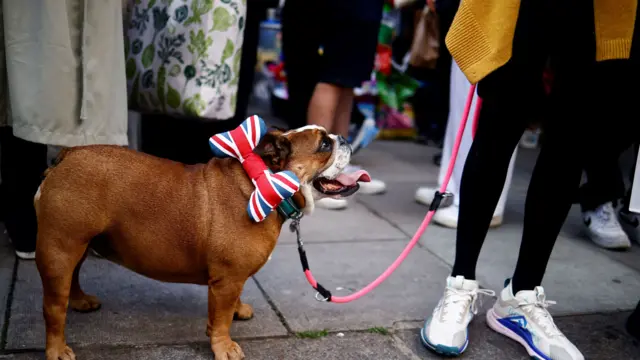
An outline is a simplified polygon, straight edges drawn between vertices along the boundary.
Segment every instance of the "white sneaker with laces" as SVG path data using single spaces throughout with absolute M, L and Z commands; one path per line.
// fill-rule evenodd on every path
M 478 282 L 474 280 L 468 280 L 461 276 L 453 277 L 449 276 L 443 296 L 421 330 L 421 340 L 426 347 L 439 354 L 447 356 L 457 356 L 463 353 L 468 345 L 468 336 L 467 327 L 478 310 L 476 303 L 479 295 L 496 296 L 493 291 L 479 288 Z
M 583 220 L 586 228 L 585 230 L 587 235 L 593 242 L 601 247 L 608 249 L 626 249 L 632 246 L 628 237 L 617 218 L 616 213 L 611 202 L 602 205 L 593 211 L 589 211 L 583 212 Z
M 555 324 L 552 317 L 547 310 L 549 305 L 555 304 L 555 302 L 546 300 L 543 288 L 539 286 L 532 291 L 520 291 L 514 296 L 510 280 L 508 285 L 503 289 L 494 306 L 486 314 L 488 325 L 491 329 L 516 341 L 521 344 L 532 358 L 540 360 L 583 360 L 584 356 L 564 335 Z
M 640 244 L 640 215 L 632 212 L 622 210 L 618 212 L 619 221 L 623 230 L 627 235 L 629 239 L 639 244 Z

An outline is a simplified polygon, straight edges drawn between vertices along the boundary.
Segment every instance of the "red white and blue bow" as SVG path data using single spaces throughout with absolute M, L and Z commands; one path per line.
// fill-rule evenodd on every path
M 239 160 L 256 188 L 250 197 L 247 209 L 250 218 L 255 222 L 262 222 L 283 200 L 292 196 L 297 192 L 300 186 L 299 179 L 292 171 L 282 171 L 274 174 L 268 168 L 262 159 L 253 151 L 266 132 L 266 125 L 260 117 L 254 115 L 245 120 L 239 127 L 231 131 L 212 136 L 209 141 L 210 146 L 215 156 L 220 158 L 231 157 Z

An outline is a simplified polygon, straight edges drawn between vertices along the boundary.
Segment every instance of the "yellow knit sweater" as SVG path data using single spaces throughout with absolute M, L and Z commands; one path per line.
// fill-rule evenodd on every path
M 512 44 L 521 0 L 462 0 L 458 11 L 446 39 L 446 44 L 456 62 L 472 84 L 476 83 L 493 71 L 503 65 L 510 59 L 512 52 Z M 592 0 L 594 5 L 596 42 L 596 60 L 625 59 L 629 58 L 637 8 L 638 0 Z

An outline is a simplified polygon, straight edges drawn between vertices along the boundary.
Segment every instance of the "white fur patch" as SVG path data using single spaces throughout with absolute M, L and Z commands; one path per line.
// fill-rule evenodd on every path
M 41 196 L 41 186 L 39 186 L 36 193 L 34 197 L 34 200 L 35 202 L 39 201 L 39 200 Z
M 316 125 L 307 125 L 302 127 L 290 130 L 284 133 L 284 135 L 288 135 L 289 134 L 302 132 L 308 130 L 321 130 L 326 132 L 326 130 L 324 127 Z

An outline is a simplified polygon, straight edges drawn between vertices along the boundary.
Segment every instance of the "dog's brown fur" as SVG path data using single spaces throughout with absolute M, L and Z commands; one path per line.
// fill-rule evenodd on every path
M 98 298 L 83 293 L 77 276 L 90 244 L 103 256 L 136 272 L 161 281 L 201 284 L 209 286 L 209 316 L 207 332 L 217 360 L 243 359 L 242 349 L 228 335 L 234 314 L 241 319 L 252 318 L 252 308 L 239 300 L 245 281 L 262 267 L 275 247 L 284 219 L 275 212 L 261 223 L 253 223 L 246 214 L 249 195 L 255 188 L 236 159 L 213 159 L 209 163 L 191 166 L 165 160 L 115 146 L 91 146 L 63 150 L 56 165 L 48 171 L 35 199 L 38 224 L 36 260 L 44 288 L 44 314 L 46 325 L 46 360 L 75 360 L 74 352 L 66 345 L 64 334 L 67 304 L 76 311 L 93 311 L 101 307 Z M 330 163 L 331 154 L 317 152 L 318 143 L 328 135 L 323 131 L 315 129 L 284 135 L 279 132 L 266 134 L 258 150 L 272 170 L 290 169 L 304 182 L 308 182 Z M 298 192 L 293 198 L 299 206 L 304 207 L 304 197 Z

